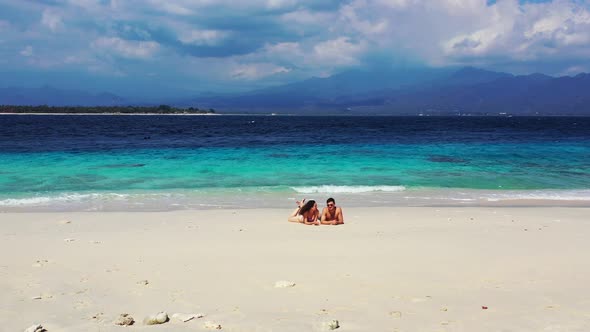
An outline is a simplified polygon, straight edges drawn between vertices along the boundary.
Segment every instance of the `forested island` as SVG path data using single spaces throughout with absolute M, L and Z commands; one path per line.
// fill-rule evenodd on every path
M 214 114 L 217 112 L 213 109 L 201 109 L 192 107 L 186 108 L 178 108 L 167 105 L 151 106 L 98 106 L 94 107 L 82 106 L 49 106 L 45 105 L 37 106 L 26 106 L 4 105 L 0 105 L 0 113 L 12 113 L 23 114 L 27 113 L 48 114 L 163 114 Z

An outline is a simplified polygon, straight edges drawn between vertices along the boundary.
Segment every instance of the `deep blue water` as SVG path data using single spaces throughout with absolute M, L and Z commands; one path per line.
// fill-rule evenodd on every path
M 546 143 L 556 144 L 573 143 L 587 144 L 590 139 L 590 118 L 584 117 L 375 117 L 298 117 L 272 116 L 74 116 L 3 115 L 0 119 L 0 152 L 76 152 L 153 149 L 220 147 L 244 148 L 271 146 L 300 146 L 352 144 L 435 144 L 439 143 L 482 144 L 511 143 L 515 144 Z

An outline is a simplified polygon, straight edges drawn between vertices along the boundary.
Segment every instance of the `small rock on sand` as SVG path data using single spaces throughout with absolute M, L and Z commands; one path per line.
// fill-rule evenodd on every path
M 187 322 L 193 319 L 197 318 L 201 318 L 205 316 L 205 315 L 201 313 L 193 314 L 178 313 L 174 313 L 171 317 L 178 320 L 183 322 Z
M 36 262 L 31 265 L 34 267 L 41 267 L 49 263 L 49 261 L 47 260 L 37 260 Z
M 122 313 L 114 323 L 117 325 L 126 326 L 128 326 L 133 325 L 135 321 L 134 320 L 129 314 L 125 313 L 123 313 L 123 315 Z
M 326 330 L 334 330 L 339 328 L 340 327 L 339 322 L 338 320 L 330 320 L 332 321 L 324 322 L 323 325 L 323 329 Z
M 91 319 L 97 320 L 101 321 L 104 315 L 104 313 L 100 312 L 91 316 Z
M 212 322 L 208 321 L 202 326 L 206 329 L 212 329 L 221 330 L 222 328 L 223 327 L 219 324 Z
M 279 281 L 275 282 L 275 288 L 285 288 L 294 287 L 296 284 L 293 282 L 292 281 L 288 281 L 282 280 L 283 281 Z
M 40 324 L 35 324 L 26 329 L 24 332 L 43 332 L 48 331 Z
M 31 297 L 32 300 L 41 300 L 52 299 L 53 297 L 53 295 L 52 294 L 44 293 L 39 295 Z
M 169 318 L 166 312 L 159 312 L 159 313 L 149 316 L 144 319 L 144 324 L 149 325 L 154 325 L 161 324 L 165 323 L 169 321 Z
M 400 311 L 393 311 L 389 313 L 390 316 L 394 318 L 401 318 L 402 316 L 402 312 Z

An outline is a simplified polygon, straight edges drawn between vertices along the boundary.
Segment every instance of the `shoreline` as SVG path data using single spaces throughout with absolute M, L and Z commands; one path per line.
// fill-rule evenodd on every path
M 589 208 L 439 207 L 401 207 L 357 208 L 344 206 L 345 224 L 340 226 L 309 226 L 286 222 L 290 209 L 204 210 L 161 212 L 112 212 L 1 213 L 0 251 L 8 252 L 0 266 L 0 287 L 6 290 L 0 303 L 0 316 L 7 331 L 21 331 L 34 324 L 41 324 L 49 331 L 119 331 L 122 327 L 113 324 L 120 314 L 127 313 L 137 321 L 128 331 L 206 331 L 207 322 L 221 325 L 224 331 L 325 331 L 325 324 L 338 319 L 341 331 L 496 331 L 515 328 L 519 331 L 561 330 L 566 331 L 584 331 L 590 328 L 588 317 L 590 303 L 583 291 L 590 275 L 586 254 L 590 248 Z M 173 319 L 163 325 L 145 326 L 142 319 L 161 311 L 169 313 L 201 313 L 205 316 L 185 322 Z
M 252 188 L 238 188 L 228 189 L 139 191 L 137 190 L 114 192 L 113 191 L 48 193 L 33 195 L 0 196 L 0 212 L 74 212 L 78 211 L 131 212 L 177 211 L 190 210 L 251 209 L 265 209 L 281 207 L 288 209 L 294 206 L 295 201 L 302 198 L 315 199 L 321 206 L 329 196 L 335 198 L 338 204 L 349 207 L 508 207 L 590 207 L 590 189 L 556 190 L 512 190 L 436 189 L 431 188 L 409 189 L 402 187 L 395 191 L 380 191 L 366 187 L 330 187 L 331 191 L 321 191 L 321 186 L 316 190 L 300 189 Z
M 58 115 L 62 116 L 71 115 L 114 115 L 112 116 L 119 115 L 148 115 L 152 116 L 163 115 L 161 116 L 168 115 L 175 115 L 190 116 L 199 115 L 197 116 L 206 115 L 224 115 L 226 114 L 210 113 L 177 113 L 171 114 L 149 113 L 0 113 L 0 115 Z
M 202 113 L 186 114 L 182 113 L 170 114 L 148 113 L 137 113 L 133 114 L 129 113 L 8 113 L 2 112 L 0 115 L 184 115 L 209 115 L 232 116 L 261 116 L 298 117 L 328 117 L 332 116 L 345 117 L 401 117 L 405 118 L 412 117 L 420 118 L 424 117 L 435 118 L 448 118 L 463 117 L 476 118 L 480 117 L 485 118 L 558 118 L 590 118 L 590 115 L 583 114 L 575 115 L 550 114 L 542 115 L 513 115 L 509 116 L 505 115 L 496 115 L 492 114 L 488 115 L 455 115 L 451 114 L 447 115 L 433 115 L 405 114 L 346 114 L 336 113 L 318 114 L 296 113 L 277 113 L 275 112 L 261 113 Z

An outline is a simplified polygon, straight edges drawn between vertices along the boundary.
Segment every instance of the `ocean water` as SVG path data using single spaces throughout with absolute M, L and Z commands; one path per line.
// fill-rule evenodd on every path
M 207 208 L 291 207 L 296 198 L 314 198 L 322 202 L 330 195 L 346 206 L 433 205 L 483 205 L 503 202 L 528 204 L 532 201 L 590 205 L 590 118 L 572 117 L 302 117 L 276 116 L 219 116 L 1 115 L 0 124 L 0 211 L 71 210 L 157 210 Z

